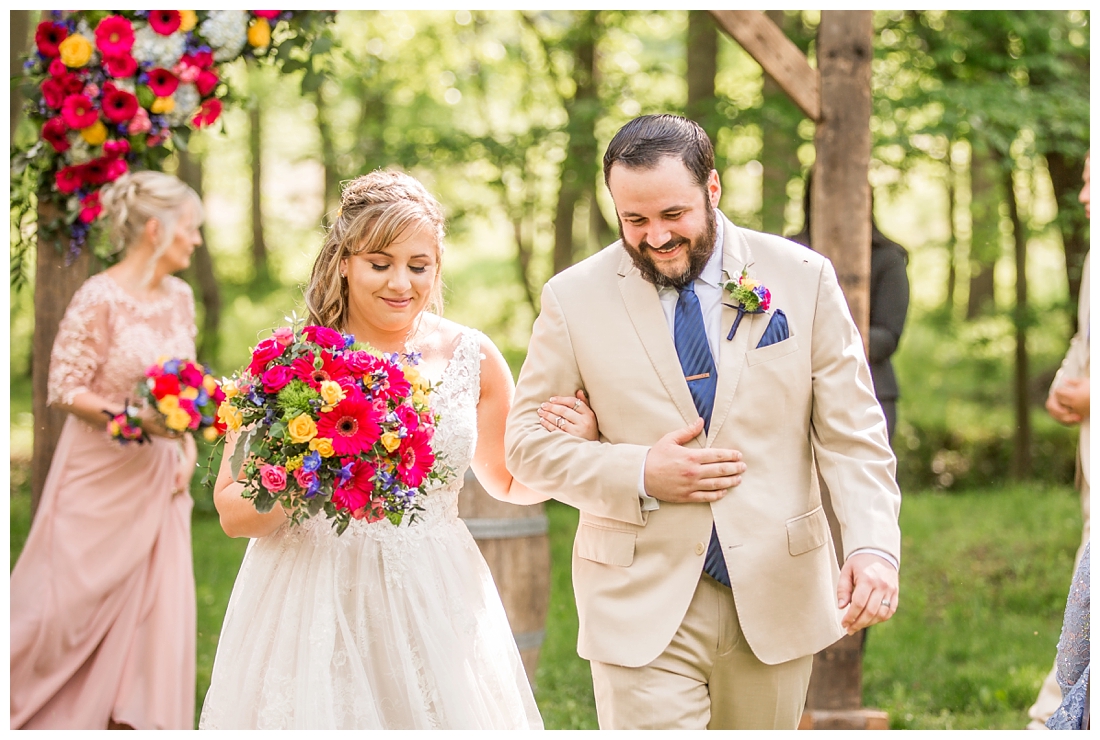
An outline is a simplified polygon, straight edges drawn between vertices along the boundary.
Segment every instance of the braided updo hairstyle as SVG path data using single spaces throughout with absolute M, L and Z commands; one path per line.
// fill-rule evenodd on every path
M 186 203 L 192 203 L 196 226 L 202 222 L 204 215 L 201 199 L 193 189 L 177 177 L 159 171 L 145 170 L 124 174 L 101 190 L 100 201 L 108 222 L 108 237 L 116 252 L 125 251 L 139 240 L 148 221 L 155 219 L 160 223 L 160 238 L 143 274 L 141 287 L 145 287 L 152 277 L 156 263 L 171 243 Z
M 310 322 L 341 331 L 346 328 L 349 300 L 347 282 L 340 276 L 340 264 L 343 259 L 355 255 L 382 251 L 409 229 L 420 228 L 435 236 L 438 251 L 436 275 L 427 309 L 438 314 L 442 312 L 442 287 L 441 268 L 445 222 L 442 207 L 420 182 L 406 174 L 387 170 L 377 170 L 347 182 L 342 191 L 340 208 L 313 267 L 309 283 L 305 291 L 305 300 Z

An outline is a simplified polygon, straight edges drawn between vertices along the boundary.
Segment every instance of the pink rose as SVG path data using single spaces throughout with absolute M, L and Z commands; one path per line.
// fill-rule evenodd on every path
M 139 107 L 134 116 L 127 125 L 127 130 L 130 135 L 145 133 L 151 130 L 151 121 L 146 110 Z
M 197 388 L 202 387 L 204 376 L 202 370 L 193 364 L 189 363 L 180 369 L 179 376 L 181 381 L 186 385 Z
M 306 339 L 314 342 L 323 348 L 338 349 L 342 349 L 345 343 L 343 335 L 339 332 L 329 328 L 321 326 L 312 325 L 304 327 L 303 334 Z
M 260 469 L 261 483 L 267 490 L 274 493 L 279 492 L 285 489 L 287 480 L 285 467 L 275 465 L 265 464 Z
M 294 337 L 293 329 L 289 327 L 280 327 L 274 330 L 273 335 L 275 339 L 281 346 L 285 347 L 293 343 Z
M 264 390 L 268 393 L 276 393 L 286 386 L 295 375 L 290 367 L 281 365 L 275 365 L 264 372 L 262 380 Z
M 284 347 L 277 342 L 274 338 L 270 337 L 261 341 L 254 350 L 252 359 L 249 368 L 253 375 L 260 375 L 270 362 L 283 354 Z
M 294 470 L 295 479 L 299 486 L 304 490 L 308 490 L 317 480 L 317 476 L 315 472 L 305 470 L 302 466 Z
M 347 354 L 343 357 L 346 367 L 354 373 L 361 375 L 371 373 L 379 366 L 380 360 L 375 356 L 364 350 L 358 350 Z

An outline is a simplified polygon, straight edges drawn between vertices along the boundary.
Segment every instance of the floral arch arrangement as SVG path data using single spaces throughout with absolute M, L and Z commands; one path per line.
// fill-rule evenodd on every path
M 36 199 L 52 201 L 61 217 L 58 223 L 38 223 L 36 228 L 67 230 L 70 259 L 80 253 L 100 213 L 99 190 L 130 169 L 159 169 L 171 150 L 186 150 L 190 130 L 217 123 L 230 92 L 222 67 L 242 57 L 269 61 L 287 73 L 306 69 L 303 88 L 315 88 L 321 78 L 312 65 L 313 57 L 331 48 L 330 24 L 335 11 L 139 10 L 101 11 L 52 11 L 37 25 L 34 50 L 26 57 L 23 67 L 27 114 L 40 135 L 32 144 L 12 150 L 12 218 L 20 233 L 12 255 L 13 283 L 29 244 L 22 228 L 25 217 L 35 210 Z

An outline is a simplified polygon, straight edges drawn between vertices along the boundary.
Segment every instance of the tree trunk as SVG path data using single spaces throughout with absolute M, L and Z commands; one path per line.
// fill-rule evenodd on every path
M 871 93 L 870 82 L 872 51 L 872 15 L 870 11 L 822 11 L 817 44 L 817 56 L 821 79 L 821 118 L 815 134 L 816 158 L 812 199 L 811 244 L 832 261 L 853 317 L 863 337 L 866 351 L 869 324 L 871 219 L 869 182 Z
M 264 236 L 261 196 L 262 190 L 262 137 L 260 96 L 254 93 L 248 109 L 250 126 L 249 133 L 249 147 L 251 163 L 251 208 L 252 254 L 255 277 L 255 284 L 265 284 L 269 277 L 268 252 Z M 256 85 L 258 71 L 251 71 L 251 77 L 254 89 Z
M 324 92 L 324 83 L 317 90 L 314 97 L 317 108 L 317 123 L 321 146 L 322 165 L 324 169 L 324 184 L 323 209 L 326 214 L 337 209 L 340 201 L 340 184 L 341 178 L 338 165 L 332 128 L 329 118 L 330 110 L 327 97 Z
M 564 104 L 568 117 L 567 130 L 569 137 L 566 158 L 562 167 L 560 186 L 554 221 L 553 269 L 555 274 L 572 265 L 577 255 L 574 239 L 574 219 L 577 201 L 594 190 L 596 175 L 598 171 L 595 132 L 595 124 L 600 108 L 596 86 L 596 61 L 595 48 L 599 30 L 599 11 L 585 11 L 577 14 L 574 20 L 573 66 L 574 96 Z
M 1060 152 L 1047 152 L 1046 157 L 1047 165 L 1058 207 L 1058 221 L 1064 246 L 1070 302 L 1068 314 L 1070 334 L 1076 331 L 1078 303 L 1084 257 L 1090 248 L 1085 233 L 1088 224 L 1083 209 L 1078 202 L 1078 195 L 1083 184 L 1082 175 L 1084 160 L 1068 157 Z
M 997 173 L 997 166 L 985 142 L 975 138 L 971 143 L 971 215 L 970 274 L 967 319 L 971 320 L 987 313 L 995 307 L 995 296 L 994 269 L 1001 250 L 999 177 Z
M 945 307 L 948 316 L 953 315 L 954 311 L 955 296 L 957 279 L 957 257 L 956 252 L 958 244 L 954 215 L 956 206 L 956 181 L 954 172 L 949 160 L 947 183 L 948 211 L 948 231 L 949 235 L 947 247 L 948 270 L 947 277 Z
M 203 315 L 199 343 L 197 347 L 197 359 L 207 364 L 213 364 L 219 356 L 220 344 L 220 319 L 222 304 L 220 290 L 215 273 L 213 259 L 205 240 L 205 226 L 202 226 L 203 242 L 196 248 L 189 271 L 198 287 L 198 298 L 203 308 Z M 178 176 L 198 193 L 201 199 L 203 195 L 203 170 L 201 160 L 195 157 L 188 151 L 179 152 Z
M 29 50 L 31 19 L 31 11 L 23 10 L 11 10 L 10 15 L 9 42 L 9 68 L 13 81 L 19 81 L 21 72 L 21 56 Z M 10 101 L 10 137 L 14 138 L 15 132 L 22 115 L 23 97 L 17 84 L 13 84 L 11 88 Z
M 1014 190 L 1011 160 L 1006 156 L 1001 158 L 1003 164 L 1002 181 L 1014 236 L 1016 278 L 1014 319 L 1016 336 L 1014 393 L 1016 422 L 1014 441 L 1014 475 L 1017 480 L 1026 480 L 1031 475 L 1031 441 L 1029 391 L 1028 378 L 1029 374 L 1027 345 L 1028 307 L 1026 263 L 1027 259 L 1027 235 L 1018 210 L 1018 204 Z
M 719 121 L 716 108 L 715 79 L 717 72 L 718 40 L 718 29 L 709 13 L 702 10 L 689 10 L 688 15 L 687 44 L 687 80 L 688 96 L 685 111 L 688 118 L 700 124 L 706 132 L 712 142 L 717 140 Z
M 786 227 L 787 186 L 791 179 L 800 173 L 801 165 L 797 155 L 797 149 L 801 141 L 797 128 L 802 116 L 799 110 L 771 76 L 764 73 L 762 114 L 763 118 L 761 163 L 763 168 L 762 177 L 762 214 L 761 227 L 764 232 L 782 235 Z M 778 26 L 786 32 L 786 16 L 782 10 L 770 10 L 764 13 Z
M 75 292 L 89 276 L 93 268 L 92 251 L 87 245 L 68 265 L 68 234 L 63 225 L 58 233 L 48 229 L 45 225 L 60 221 L 62 214 L 44 198 L 39 197 L 34 304 L 35 318 L 33 341 L 32 383 L 32 404 L 34 419 L 34 433 L 32 459 L 32 516 L 37 507 L 62 427 L 67 413 L 47 407 L 49 361 L 59 324 Z

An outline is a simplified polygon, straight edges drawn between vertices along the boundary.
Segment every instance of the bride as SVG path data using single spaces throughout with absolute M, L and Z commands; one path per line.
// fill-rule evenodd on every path
M 515 482 L 504 466 L 503 433 L 515 385 L 501 353 L 484 334 L 439 317 L 444 220 L 439 204 L 413 177 L 380 170 L 351 181 L 343 191 L 340 212 L 315 263 L 306 295 L 310 322 L 343 331 L 383 352 L 421 352 L 420 373 L 440 383 L 431 400 L 441 419 L 432 443 L 434 452 L 456 472 L 447 484 L 429 491 L 416 522 L 395 527 L 385 519 L 370 524 L 356 519 L 340 537 L 322 516 L 291 527 L 279 505 L 265 515 L 257 512 L 229 471 L 233 439 L 228 441 L 213 495 L 223 529 L 232 537 L 252 537 L 231 596 L 199 725 L 201 729 L 270 728 L 307 729 L 542 729 L 542 722 L 492 577 L 471 535 L 457 515 L 458 492 L 468 465 L 491 495 L 516 503 L 534 503 L 548 498 Z M 595 440 L 595 418 L 582 402 L 570 400 L 582 419 L 564 430 Z

